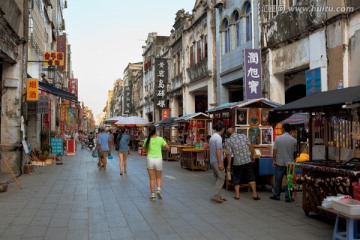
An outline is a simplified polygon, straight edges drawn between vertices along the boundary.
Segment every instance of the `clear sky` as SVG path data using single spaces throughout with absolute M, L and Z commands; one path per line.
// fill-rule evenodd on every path
M 108 91 L 113 89 L 114 81 L 119 78 L 123 78 L 123 72 L 129 62 L 142 62 L 142 49 L 149 32 L 157 32 L 158 35 L 169 36 L 175 20 L 175 15 L 178 10 L 183 9 L 191 13 L 196 1 L 197 0 L 93 0 L 68 0 L 68 8 L 64 10 L 65 25 L 68 38 L 72 51 L 72 64 L 74 72 L 74 77 L 79 79 L 79 100 L 84 102 L 93 112 L 95 116 L 103 111 L 106 103 Z

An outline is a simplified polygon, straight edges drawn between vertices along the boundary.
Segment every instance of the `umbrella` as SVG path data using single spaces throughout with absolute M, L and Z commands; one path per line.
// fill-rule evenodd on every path
M 114 116 L 116 117 L 112 117 L 104 120 L 104 122 L 109 122 L 114 123 L 120 120 L 125 119 L 125 117 L 119 116 Z
M 171 117 L 164 119 L 159 122 L 156 124 L 154 125 L 157 127 L 164 127 L 175 126 L 179 125 L 175 122 L 175 119 L 178 117 Z
M 115 123 L 116 125 L 121 126 L 143 126 L 151 124 L 145 119 L 140 117 L 135 116 L 131 116 L 123 119 L 121 119 Z

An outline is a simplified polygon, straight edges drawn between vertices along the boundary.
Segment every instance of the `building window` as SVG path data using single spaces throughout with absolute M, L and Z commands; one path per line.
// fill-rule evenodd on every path
M 208 50 L 207 35 L 204 35 L 203 39 L 204 41 L 204 59 L 207 59 L 208 55 L 208 51 L 206 50 Z
M 200 39 L 197 43 L 197 63 L 199 63 L 202 59 L 202 40 Z
M 229 24 L 227 19 L 224 19 L 223 23 L 224 31 L 224 52 L 227 53 L 230 51 L 230 31 Z
M 236 47 L 240 46 L 240 18 L 238 10 L 237 12 L 236 10 L 234 14 L 235 30 L 235 39 Z
M 251 6 L 250 2 L 247 2 L 245 5 L 245 10 L 246 26 L 246 40 L 247 42 L 251 40 L 252 38 L 252 19 Z
M 191 68 L 194 64 L 194 45 L 190 46 L 190 66 Z

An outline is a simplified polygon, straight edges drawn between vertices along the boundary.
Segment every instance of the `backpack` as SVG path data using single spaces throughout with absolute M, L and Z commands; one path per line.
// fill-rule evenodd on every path
M 120 143 L 122 135 L 120 132 L 120 135 L 119 133 L 115 142 L 115 150 L 118 151 L 120 147 Z

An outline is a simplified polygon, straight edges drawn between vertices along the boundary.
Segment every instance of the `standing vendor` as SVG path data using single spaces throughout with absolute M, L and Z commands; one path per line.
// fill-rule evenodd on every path
M 284 133 L 276 138 L 274 145 L 273 152 L 273 167 L 275 167 L 275 182 L 273 196 L 270 196 L 270 199 L 275 200 L 280 200 L 280 196 L 282 187 L 282 179 L 286 172 L 287 166 L 289 163 L 293 162 L 296 157 L 297 151 L 297 140 L 290 135 L 291 127 L 288 123 L 283 124 L 283 129 Z M 288 188 L 286 185 L 285 194 L 285 202 L 293 202 L 289 195 Z

